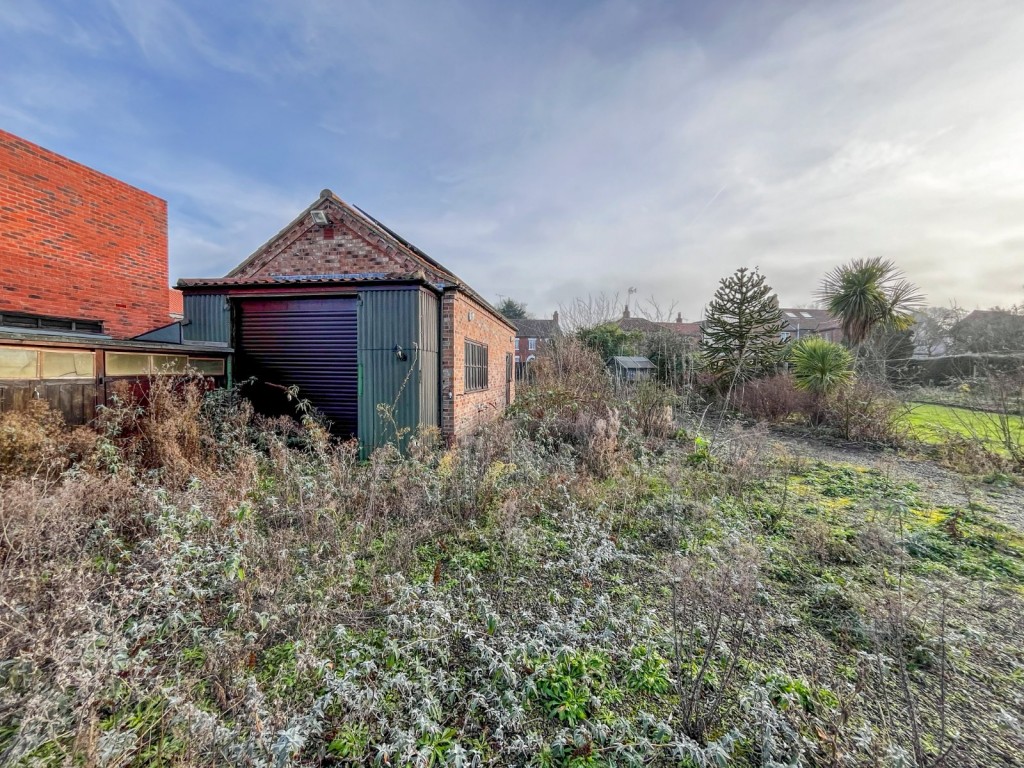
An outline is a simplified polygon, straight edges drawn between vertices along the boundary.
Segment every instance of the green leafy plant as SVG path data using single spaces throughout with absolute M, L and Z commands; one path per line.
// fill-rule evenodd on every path
M 567 725 L 572 726 L 590 717 L 590 702 L 594 692 L 603 688 L 609 664 L 608 656 L 602 653 L 582 651 L 578 652 L 564 651 L 557 656 L 554 662 L 538 680 L 536 688 L 541 705 L 549 716 Z
M 857 259 L 836 268 L 826 276 L 819 291 L 819 297 L 824 301 L 829 312 L 839 320 L 844 334 L 850 344 L 857 346 L 864 342 L 875 327 L 885 327 L 903 331 L 913 325 L 913 313 L 923 298 L 916 287 L 906 279 L 891 260 L 876 257 L 867 259 Z
M 417 742 L 418 747 L 426 752 L 427 767 L 444 765 L 449 752 L 457 745 L 456 738 L 458 734 L 453 728 L 445 728 L 440 731 L 424 735 Z
M 853 359 L 851 353 L 840 345 L 815 336 L 800 341 L 793 346 L 790 356 L 792 367 L 792 376 L 797 387 L 820 396 L 830 395 L 851 380 Z
M 631 649 L 629 662 L 624 675 L 627 686 L 631 689 L 642 693 L 658 695 L 666 693 L 670 689 L 671 681 L 669 675 L 669 663 L 659 652 L 644 645 L 639 645 Z
M 343 726 L 328 744 L 327 752 L 334 757 L 343 760 L 359 763 L 366 753 L 369 745 L 369 733 L 367 727 L 361 724 Z

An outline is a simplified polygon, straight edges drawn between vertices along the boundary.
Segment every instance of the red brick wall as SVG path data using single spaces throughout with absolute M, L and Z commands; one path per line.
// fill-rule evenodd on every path
M 459 291 L 446 291 L 442 300 L 442 431 L 447 436 L 461 439 L 470 435 L 479 427 L 501 415 L 506 408 L 506 354 L 514 353 L 514 330 L 502 323 L 470 297 Z M 488 388 L 484 390 L 465 392 L 464 352 L 466 339 L 488 345 Z M 515 380 L 510 383 L 513 401 L 515 394 Z
M 313 226 L 309 215 L 302 219 L 264 246 L 251 261 L 245 262 L 230 273 L 232 276 L 245 277 L 280 275 L 301 275 L 375 273 L 411 275 L 420 270 L 426 271 L 422 265 L 374 233 L 341 207 L 327 200 L 319 209 L 328 211 L 333 223 L 330 227 Z M 443 279 L 437 272 L 426 275 L 435 282 Z
M 105 331 L 116 338 L 128 338 L 168 323 L 167 211 L 166 201 L 0 130 L 0 310 L 103 321 Z
M 529 337 L 518 337 L 518 346 L 514 343 L 514 354 L 519 355 L 521 359 L 520 361 L 525 363 L 529 356 L 540 357 L 546 344 L 546 340 L 542 338 L 537 338 L 536 350 L 529 350 Z

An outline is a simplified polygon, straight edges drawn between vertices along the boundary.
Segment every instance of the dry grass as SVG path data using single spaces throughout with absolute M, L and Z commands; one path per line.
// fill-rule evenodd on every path
M 950 750 L 947 764 L 990 764 L 1024 746 L 1024 730 L 998 714 L 1011 708 L 1020 663 L 1020 585 L 1024 583 L 1024 542 L 974 509 L 934 511 L 906 487 L 882 475 L 773 455 L 763 429 L 722 428 L 705 455 L 638 432 L 635 408 L 590 376 L 543 374 L 513 414 L 459 447 L 445 450 L 434 432 L 415 435 L 405 456 L 383 448 L 361 463 L 353 445 L 336 445 L 316 421 L 261 420 L 231 392 L 206 392 L 198 380 L 157 383 L 144 410 L 128 400 L 106 413 L 88 451 L 44 413 L 19 423 L 18 440 L 62 461 L 10 462 L 0 483 L 0 764 L 23 765 L 541 765 L 563 768 L 629 763 L 650 765 L 889 764 L 904 758 L 938 766 L 936 744 Z M 575 348 L 563 358 L 598 369 Z

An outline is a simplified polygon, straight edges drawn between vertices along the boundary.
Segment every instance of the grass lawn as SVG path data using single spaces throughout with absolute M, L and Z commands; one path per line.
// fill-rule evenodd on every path
M 908 424 L 915 438 L 927 443 L 938 443 L 952 433 L 972 438 L 976 437 L 986 441 L 991 450 L 1006 453 L 998 415 L 949 406 L 917 403 L 910 403 L 911 409 L 907 417 Z M 1024 418 L 1017 416 L 1010 416 L 1011 427 L 1015 432 L 1017 441 L 1024 444 Z

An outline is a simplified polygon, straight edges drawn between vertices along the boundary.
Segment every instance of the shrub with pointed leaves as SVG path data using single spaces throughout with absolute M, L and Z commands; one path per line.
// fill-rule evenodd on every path
M 853 358 L 849 351 L 840 345 L 817 337 L 812 337 L 800 341 L 794 345 L 790 356 L 793 380 L 798 388 L 823 396 L 829 395 L 851 380 Z
M 785 346 L 780 335 L 784 326 L 783 316 L 777 298 L 763 276 L 755 269 L 740 268 L 732 275 L 721 280 L 707 312 L 700 349 L 706 369 L 717 376 L 723 387 L 730 387 L 733 383 L 752 379 L 775 372 L 783 355 Z
M 906 330 L 914 324 L 913 313 L 923 299 L 917 287 L 906 279 L 891 260 L 876 257 L 868 259 L 857 259 L 836 268 L 826 276 L 819 291 L 819 298 L 824 301 L 829 312 L 839 320 L 845 337 L 851 345 L 859 346 L 877 326 L 898 330 Z

